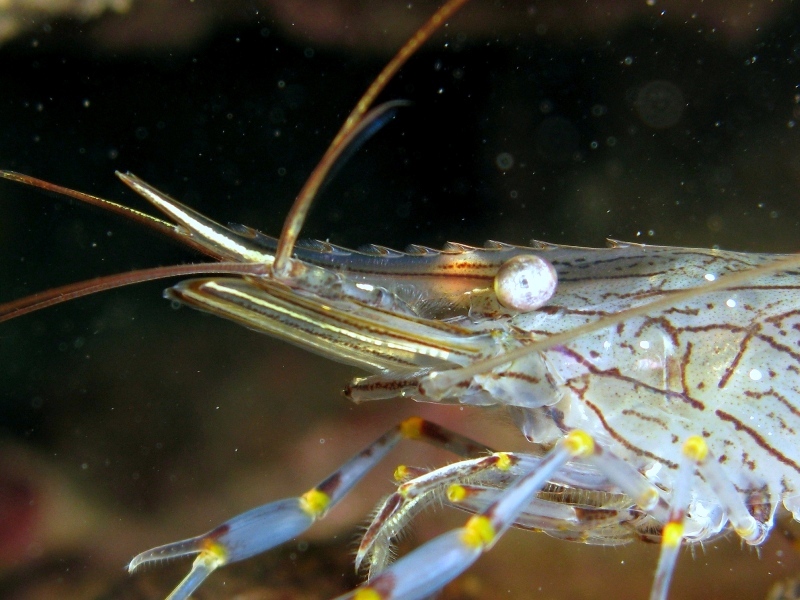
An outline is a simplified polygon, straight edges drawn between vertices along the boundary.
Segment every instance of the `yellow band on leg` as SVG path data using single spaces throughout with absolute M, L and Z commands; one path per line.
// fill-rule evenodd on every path
M 703 462 L 707 456 L 709 451 L 708 446 L 704 439 L 699 436 L 690 436 L 684 444 L 683 449 L 684 455 L 698 463 Z
M 669 547 L 674 547 L 680 545 L 683 537 L 684 527 L 682 523 L 676 522 L 670 522 L 665 525 L 662 534 L 662 545 Z
M 492 543 L 496 534 L 495 530 L 489 518 L 481 515 L 477 515 L 470 518 L 464 528 L 462 539 L 465 545 L 475 548 L 482 548 Z
M 331 499 L 329 495 L 315 488 L 303 494 L 300 498 L 300 506 L 303 511 L 310 516 L 316 518 L 326 511 L 330 503 Z
M 595 443 L 591 435 L 581 430 L 574 430 L 567 434 L 564 440 L 565 447 L 571 455 L 577 457 L 588 456 L 594 453 L 595 447 Z
M 422 437 L 422 431 L 424 424 L 424 420 L 419 417 L 410 417 L 402 422 L 400 426 L 400 430 L 403 436 L 407 439 L 418 439 Z
M 353 600 L 382 600 L 383 596 L 373 588 L 369 587 L 366 587 L 356 590 L 353 596 Z

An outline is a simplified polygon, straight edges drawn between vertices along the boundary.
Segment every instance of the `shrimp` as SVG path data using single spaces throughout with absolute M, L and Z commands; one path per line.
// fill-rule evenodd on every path
M 382 372 L 348 387 L 349 396 L 363 401 L 398 394 L 424 401 L 507 406 L 527 437 L 538 444 L 533 452 L 481 454 L 488 448 L 422 421 L 406 420 L 310 492 L 243 514 L 209 535 L 143 553 L 132 565 L 200 550 L 195 569 L 176 594 L 183 597 L 213 569 L 251 553 L 253 545 L 274 546 L 281 526 L 284 536 L 294 537 L 347 490 L 331 481 L 357 477 L 401 436 L 444 441 L 464 459 L 442 470 L 412 472 L 378 514 L 358 554 L 377 576 L 361 597 L 416 597 L 433 591 L 495 541 L 497 532 L 512 524 L 586 542 L 610 544 L 633 539 L 668 540 L 654 595 L 663 597 L 676 550 L 684 536 L 695 543 L 712 539 L 732 523 L 746 542 L 761 543 L 782 500 L 791 511 L 795 495 L 792 444 L 784 434 L 778 447 L 768 443 L 760 429 L 793 429 L 791 403 L 754 429 L 737 412 L 715 407 L 711 421 L 721 429 L 695 427 L 709 403 L 707 390 L 718 388 L 716 404 L 732 404 L 751 417 L 739 400 L 750 393 L 774 398 L 793 388 L 788 375 L 768 372 L 759 357 L 772 351 L 786 357 L 776 338 L 792 333 L 791 295 L 797 259 L 721 252 L 621 244 L 606 250 L 539 245 L 531 249 L 497 243 L 483 249 L 452 245 L 441 252 L 416 246 L 403 255 L 378 247 L 359 254 L 326 244 L 299 246 L 287 271 L 269 275 L 275 242 L 247 228 L 226 229 L 182 206 L 133 176 L 124 181 L 195 235 L 188 243 L 232 264 L 209 266 L 208 272 L 243 272 L 266 281 L 254 286 L 248 278 L 194 280 L 172 287 L 171 298 L 282 337 L 323 354 Z M 405 499 L 442 497 L 446 489 L 449 502 L 481 515 L 469 527 L 438 539 L 385 570 L 388 542 L 415 508 Z M 497 301 L 508 288 L 497 274 L 519 256 L 541 258 L 560 278 L 543 280 L 555 293 L 542 308 Z M 431 580 L 412 592 L 385 588 L 393 577 L 408 585 L 414 573 L 446 551 L 457 556 L 452 572 L 431 568 Z M 521 490 L 527 504 L 509 509 L 508 500 Z M 649 426 L 633 441 L 613 427 L 617 422 L 628 434 Z M 721 474 L 707 458 L 709 450 L 723 465 Z M 725 444 L 733 440 L 739 455 L 731 458 Z M 706 380 L 706 370 L 722 372 L 716 380 Z M 610 398 L 622 400 L 611 417 Z M 502 520 L 493 524 L 481 518 L 499 514 Z M 408 333 L 414 344 L 403 343 L 398 332 Z M 718 362 L 698 362 L 698 357 L 718 356 Z M 691 476 L 698 465 L 706 483 Z M 756 324 L 774 327 L 774 332 L 757 331 Z M 184 272 L 199 274 L 203 268 L 188 266 Z M 183 234 L 161 223 L 162 232 Z M 259 526 L 268 515 L 270 532 Z M 619 458 L 636 467 L 626 471 Z M 354 326 L 355 317 L 368 328 Z

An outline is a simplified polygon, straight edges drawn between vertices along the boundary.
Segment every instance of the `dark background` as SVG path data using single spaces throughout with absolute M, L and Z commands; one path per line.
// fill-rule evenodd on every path
M 549 13 L 527 13 L 513 28 L 474 25 L 469 7 L 411 61 L 381 98 L 413 102 L 350 160 L 315 204 L 303 234 L 351 247 L 373 242 L 401 249 L 410 242 L 438 247 L 448 240 L 480 245 L 486 238 L 524 245 L 530 239 L 597 247 L 608 237 L 636 242 L 774 252 L 797 252 L 800 220 L 800 13 L 787 1 L 768 18 L 732 34 L 714 26 L 726 13 L 681 21 L 663 17 L 659 4 L 630 16 L 578 27 L 546 27 Z M 142 597 L 157 597 L 177 581 L 178 573 L 153 569 L 145 580 L 127 579 L 118 568 L 138 550 L 201 532 L 233 514 L 267 500 L 302 492 L 402 416 L 421 412 L 502 449 L 523 445 L 495 414 L 395 403 L 350 407 L 338 393 L 356 372 L 188 309 L 172 311 L 159 282 L 97 295 L 0 325 L 0 565 L 0 591 L 30 599 L 50 589 L 65 597 L 95 597 L 143 588 Z M 389 48 L 320 43 L 269 14 L 244 9 L 238 25 L 220 23 L 214 33 L 190 46 L 111 51 L 95 44 L 83 24 L 46 22 L 0 49 L 0 166 L 137 207 L 145 206 L 112 175 L 127 170 L 220 222 L 240 222 L 277 235 L 291 201 L 356 100 L 389 57 Z M 101 274 L 198 259 L 193 254 L 115 217 L 0 180 L 0 302 Z M 499 581 L 498 598 L 529 598 L 541 586 L 542 598 L 593 597 L 611 589 L 621 598 L 645 596 L 656 557 L 653 547 L 627 553 L 514 534 L 480 564 L 478 575 L 451 592 L 460 597 L 486 597 Z M 759 558 L 733 541 L 714 544 L 696 560 L 683 556 L 673 597 L 727 597 L 746 588 L 758 597 L 799 563 L 779 538 Z M 406 447 L 309 537 L 313 545 L 337 533 L 346 566 L 351 533 L 382 493 L 395 463 L 438 464 L 447 458 Z M 321 597 L 338 593 L 300 575 L 285 589 L 307 589 Z M 270 560 L 299 569 L 296 547 L 274 551 Z M 432 522 L 419 537 L 425 539 L 444 525 Z M 411 12 L 417 25 L 429 14 L 422 7 Z M 264 574 L 240 585 L 267 586 Z

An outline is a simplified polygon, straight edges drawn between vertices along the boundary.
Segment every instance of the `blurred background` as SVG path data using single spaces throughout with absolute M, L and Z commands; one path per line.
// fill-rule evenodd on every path
M 316 202 L 303 234 L 353 248 L 370 242 L 401 249 L 411 242 L 438 247 L 449 240 L 477 245 L 489 238 L 523 245 L 532 240 L 601 247 L 607 237 L 642 243 L 795 253 L 800 225 L 800 15 L 797 3 L 594 1 L 473 2 L 408 63 L 381 98 L 412 102 L 354 156 Z M 158 282 L 97 295 L 0 325 L 0 596 L 7 598 L 163 598 L 189 568 L 189 560 L 157 567 L 130 578 L 121 568 L 137 551 L 200 533 L 237 513 L 267 501 L 303 492 L 399 419 L 418 413 L 500 449 L 524 449 L 524 440 L 500 414 L 393 401 L 366 406 L 349 405 L 340 392 L 357 372 L 214 318 L 169 305 Z M 438 2 L 341 1 L 42 0 L 0 4 L 0 166 L 147 210 L 112 174 L 127 170 L 220 222 L 238 222 L 276 235 L 298 190 L 357 99 L 395 50 L 435 10 Z M 198 260 L 192 253 L 114 217 L 8 181 L 0 181 L 0 302 L 98 275 Z M 621 549 L 588 547 L 512 531 L 474 570 L 446 589 L 447 598 L 646 598 L 658 550 L 638 543 Z M 214 575 L 197 598 L 329 598 L 356 584 L 351 555 L 358 530 L 376 502 L 389 491 L 395 464 L 440 465 L 451 456 L 405 444 L 304 539 Z M 800 561 L 784 537 L 776 534 L 759 553 L 728 538 L 681 556 L 672 598 L 765 597 L 773 584 L 800 571 Z M 438 509 L 404 545 L 406 549 L 464 520 L 465 515 Z

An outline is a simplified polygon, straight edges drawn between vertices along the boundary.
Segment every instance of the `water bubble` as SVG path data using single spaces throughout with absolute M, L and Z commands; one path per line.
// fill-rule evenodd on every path
M 513 155 L 507 152 L 502 152 L 497 155 L 495 161 L 498 168 L 502 171 L 507 171 L 513 167 L 514 163 L 514 159 Z

